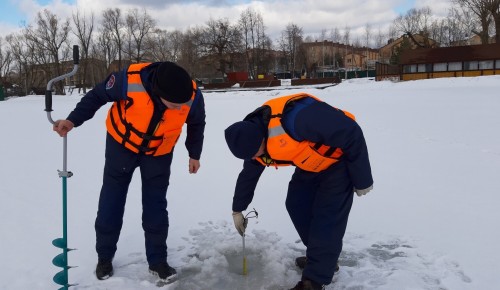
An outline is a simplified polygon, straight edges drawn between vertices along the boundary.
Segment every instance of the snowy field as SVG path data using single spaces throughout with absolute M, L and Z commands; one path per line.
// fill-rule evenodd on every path
M 356 115 L 366 137 L 374 176 L 374 190 L 364 197 L 355 197 L 340 260 L 340 271 L 326 289 L 408 289 L 491 290 L 500 288 L 500 229 L 500 75 L 486 77 L 437 79 L 395 83 L 358 79 L 320 90 L 312 88 L 301 89 Z M 69 253 L 69 264 L 77 267 L 69 270 L 69 283 L 78 283 L 70 289 L 120 290 L 155 289 L 204 290 L 289 289 L 300 279 L 300 271 L 294 266 L 294 258 L 306 253 L 284 207 L 286 188 L 294 168 L 267 169 L 261 179 L 251 206 L 259 212 L 259 219 L 250 219 L 246 239 L 248 275 L 242 276 L 242 240 L 232 225 L 231 206 L 234 184 L 243 163 L 231 155 L 225 143 L 223 130 L 272 97 L 299 92 L 284 89 L 268 91 L 205 92 L 207 117 L 206 136 L 200 171 L 195 176 L 188 173 L 188 156 L 183 144 L 184 135 L 176 148 L 168 194 L 170 225 L 168 243 L 170 264 L 178 270 L 180 280 L 160 288 L 147 270 L 141 221 L 140 174 L 137 170 L 130 188 L 122 232 L 114 262 L 115 276 L 105 281 L 98 281 L 94 274 L 96 262 L 94 224 L 104 163 L 105 119 L 107 108 L 102 108 L 93 119 L 71 132 L 68 138 L 68 168 L 75 175 L 68 179 L 68 247 L 78 249 Z M 57 170 L 62 168 L 62 139 L 53 132 L 46 116 L 43 96 L 29 96 L 0 102 L 0 126 L 3 140 L 0 144 L 0 290 L 58 289 L 52 278 L 60 269 L 52 265 L 52 258 L 62 252 L 51 244 L 52 240 L 62 236 L 61 183 Z M 54 96 L 52 118 L 65 118 L 82 96 Z

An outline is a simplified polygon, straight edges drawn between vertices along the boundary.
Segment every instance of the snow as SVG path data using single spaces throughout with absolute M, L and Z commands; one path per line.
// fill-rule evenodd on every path
M 355 198 L 340 259 L 340 271 L 327 289 L 496 289 L 500 284 L 499 223 L 500 153 L 500 76 L 453 78 L 398 82 L 377 82 L 367 79 L 350 80 L 326 89 L 300 88 L 335 106 L 353 112 L 363 129 L 368 145 L 375 183 L 374 190 L 366 196 Z M 242 276 L 242 239 L 232 226 L 231 203 L 236 178 L 243 163 L 231 155 L 225 143 L 222 131 L 271 97 L 300 92 L 284 89 L 267 91 L 205 92 L 207 119 L 205 144 L 199 174 L 188 174 L 188 155 L 181 141 L 176 148 L 167 198 L 170 220 L 168 262 L 178 270 L 180 280 L 161 289 L 289 289 L 300 279 L 300 272 L 294 265 L 294 258 L 306 252 L 290 221 L 284 205 L 287 187 L 293 168 L 267 169 L 260 180 L 255 197 L 249 209 L 256 208 L 260 217 L 249 221 L 246 240 L 248 275 Z M 60 269 L 50 263 L 61 250 L 52 246 L 51 241 L 62 236 L 61 182 L 57 170 L 62 168 L 62 139 L 53 132 L 46 116 L 43 96 L 29 96 L 0 102 L 1 143 L 0 184 L 0 290 L 59 289 L 51 279 Z M 115 276 L 100 282 L 93 275 L 96 263 L 94 222 L 101 183 L 104 158 L 105 120 L 107 108 L 102 108 L 93 119 L 71 132 L 68 138 L 68 169 L 75 174 L 68 181 L 68 247 L 78 249 L 69 253 L 69 264 L 77 267 L 69 270 L 69 281 L 79 285 L 70 289 L 159 289 L 147 269 L 141 223 L 140 172 L 136 172 L 130 187 L 122 232 L 114 261 Z M 65 118 L 81 97 L 76 94 L 68 96 L 54 96 L 52 118 Z

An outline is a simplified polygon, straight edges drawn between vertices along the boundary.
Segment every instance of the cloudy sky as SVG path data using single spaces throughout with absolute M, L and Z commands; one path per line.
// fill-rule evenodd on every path
M 205 24 L 210 18 L 214 19 L 227 18 L 234 24 L 242 12 L 249 7 L 261 13 L 269 35 L 274 40 L 289 23 L 293 23 L 303 28 L 304 35 L 317 36 L 325 29 L 329 31 L 335 27 L 341 29 L 350 27 L 353 38 L 357 35 L 363 35 L 366 25 L 369 24 L 373 34 L 379 30 L 386 32 L 389 25 L 393 19 L 411 9 L 429 6 L 436 16 L 445 16 L 452 0 L 357 0 L 341 1 L 309 0 L 267 0 L 263 1 L 235 0 L 204 0 L 198 1 L 184 0 L 49 0 L 0 0 L 0 36 L 4 36 L 10 33 L 18 31 L 24 23 L 31 23 L 38 12 L 44 9 L 48 9 L 62 18 L 69 17 L 78 9 L 87 13 L 93 11 L 98 19 L 104 9 L 117 7 L 125 11 L 134 8 L 144 9 L 155 18 L 159 27 L 170 30 L 177 29 L 183 31 L 187 28 Z

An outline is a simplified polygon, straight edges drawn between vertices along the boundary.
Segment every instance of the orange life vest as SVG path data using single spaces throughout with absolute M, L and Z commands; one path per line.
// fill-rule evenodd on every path
M 264 165 L 283 166 L 294 165 L 306 171 L 315 172 L 321 172 L 337 162 L 343 153 L 341 148 L 336 148 L 308 141 L 298 141 L 292 138 L 285 130 L 282 126 L 281 121 L 282 115 L 286 105 L 293 101 L 308 97 L 321 101 L 317 98 L 311 95 L 302 93 L 271 99 L 262 106 L 268 106 L 271 110 L 271 114 L 268 129 L 268 137 L 266 147 L 268 156 L 262 156 L 255 159 Z M 355 120 L 354 115 L 348 112 L 343 111 L 345 115 Z
M 179 110 L 166 109 L 160 121 L 155 126 L 155 131 L 149 134 L 147 133 L 153 114 L 154 106 L 150 96 L 147 92 L 142 83 L 140 75 L 140 71 L 150 63 L 131 64 L 127 71 L 127 99 L 115 102 L 109 110 L 106 125 L 108 133 L 117 141 L 133 152 L 156 156 L 164 155 L 170 153 L 173 149 L 181 133 L 183 124 L 185 123 L 196 93 L 196 84 L 193 80 L 193 94 L 190 100 L 181 106 Z

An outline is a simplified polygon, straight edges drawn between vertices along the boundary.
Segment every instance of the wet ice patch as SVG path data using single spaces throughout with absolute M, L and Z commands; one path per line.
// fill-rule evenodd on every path
M 179 279 L 175 289 L 279 289 L 299 280 L 300 275 L 294 265 L 295 257 L 304 253 L 300 250 L 281 242 L 281 238 L 277 234 L 264 231 L 250 231 L 245 238 L 245 251 L 247 263 L 247 275 L 243 275 L 243 244 L 242 237 L 237 234 L 232 224 L 225 222 L 214 223 L 200 223 L 201 228 L 190 231 L 190 237 L 185 240 L 191 244 L 185 250 L 186 257 L 181 259 L 182 265 L 178 265 Z

